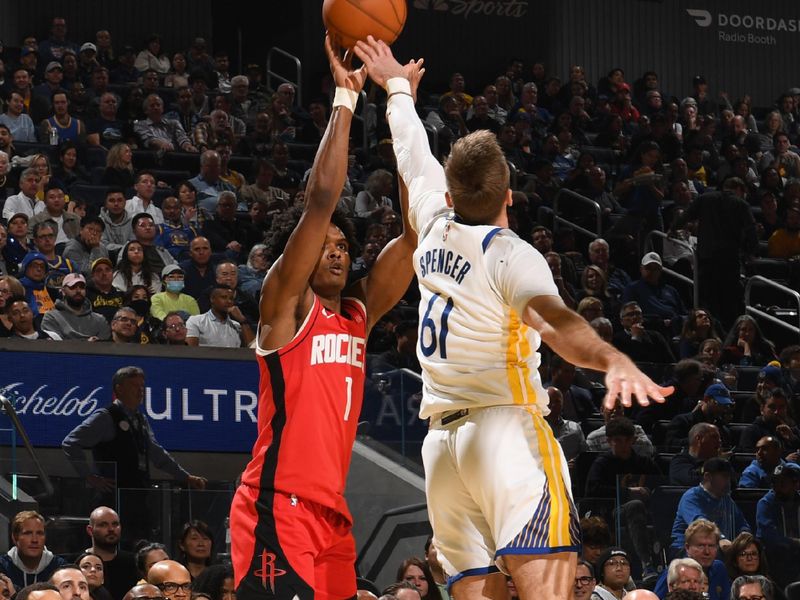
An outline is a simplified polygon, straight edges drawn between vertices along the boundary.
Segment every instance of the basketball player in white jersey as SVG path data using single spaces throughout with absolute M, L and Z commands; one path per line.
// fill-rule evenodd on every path
M 423 397 L 420 416 L 431 420 L 423 448 L 429 516 L 454 599 L 507 598 L 504 571 L 512 575 L 521 599 L 571 599 L 580 540 L 578 517 L 572 498 L 566 460 L 545 419 L 548 397 L 538 375 L 540 341 L 544 341 L 557 353 L 573 364 L 607 372 L 608 405 L 619 396 L 627 407 L 633 396 L 643 406 L 651 398 L 662 403 L 672 389 L 658 387 L 623 354 L 601 340 L 583 319 L 563 304 L 543 256 L 508 229 L 506 207 L 511 205 L 508 166 L 493 134 L 476 131 L 455 143 L 444 169 L 432 156 L 411 95 L 421 76 L 420 62 L 401 66 L 384 43 L 371 39 L 357 44 L 356 53 L 364 62 L 372 79 L 388 91 L 388 114 L 399 171 L 409 188 L 410 222 L 420 237 L 414 259 L 421 294 L 418 356 L 423 367 Z

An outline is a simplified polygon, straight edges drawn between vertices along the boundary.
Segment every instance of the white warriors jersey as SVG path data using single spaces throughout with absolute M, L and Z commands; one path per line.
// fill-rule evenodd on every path
M 529 299 L 538 295 L 558 295 L 549 267 L 540 253 L 509 230 L 491 226 L 466 225 L 449 215 L 441 215 L 434 218 L 427 231 L 423 230 L 414 258 L 421 293 L 419 338 L 417 352 L 423 371 L 424 391 L 420 414 L 422 419 L 446 411 L 472 407 L 515 404 L 536 405 L 546 414 L 548 402 L 538 371 L 540 356 L 537 351 L 541 341 L 539 333 L 522 322 L 522 313 Z
M 559 296 L 549 268 L 541 253 L 509 231 L 492 226 L 471 226 L 455 221 L 445 202 L 446 182 L 443 167 L 431 154 L 426 133 L 415 111 L 408 80 L 393 77 L 388 83 L 387 117 L 391 128 L 398 170 L 408 188 L 409 207 L 408 218 L 419 239 L 414 259 L 421 294 L 419 336 L 417 352 L 423 371 L 423 397 L 419 415 L 424 419 L 446 411 L 497 405 L 536 405 L 547 415 L 548 398 L 538 375 L 540 334 L 522 323 L 523 309 L 531 298 L 540 295 Z

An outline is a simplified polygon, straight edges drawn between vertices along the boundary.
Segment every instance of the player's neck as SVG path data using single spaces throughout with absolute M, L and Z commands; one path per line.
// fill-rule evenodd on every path
M 341 310 L 341 295 L 339 294 L 332 296 L 328 297 L 318 294 L 317 294 L 323 307 L 328 310 L 337 314 L 340 314 Z

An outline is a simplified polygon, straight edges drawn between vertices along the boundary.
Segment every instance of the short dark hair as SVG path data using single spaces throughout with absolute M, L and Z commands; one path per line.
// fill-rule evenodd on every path
M 703 474 L 710 474 L 710 475 L 722 473 L 732 474 L 733 471 L 731 465 L 728 460 L 718 457 L 712 457 L 705 461 L 703 465 Z
M 124 197 L 125 193 L 124 191 L 121 187 L 115 186 L 110 186 L 106 191 L 105 197 L 108 198 L 109 195 L 118 193 L 123 195 Z
M 421 595 L 418 588 L 412 583 L 408 581 L 402 581 L 391 584 L 382 591 L 382 596 L 387 595 L 395 596 L 400 590 L 405 589 L 410 589 L 415 591 Z
M 100 217 L 92 215 L 86 215 L 81 219 L 80 224 L 81 228 L 85 227 L 91 224 L 95 224 L 99 226 L 104 230 L 105 228 L 105 223 Z
M 116 371 L 112 378 L 112 391 L 119 385 L 128 379 L 136 377 L 145 377 L 144 369 L 134 366 L 121 367 Z M 124 309 L 129 310 L 133 310 L 128 307 L 123 307 L 120 310 Z
M 135 552 L 135 559 L 137 568 L 142 575 L 146 577 L 147 573 L 144 572 L 147 554 L 155 550 L 162 550 L 169 557 L 169 553 L 165 545 L 157 542 L 150 542 L 145 540 L 136 547 Z
M 626 417 L 621 416 L 611 419 L 606 426 L 606 437 L 610 438 L 613 437 L 620 437 L 633 438 L 635 435 L 635 428 L 633 422 Z
M 601 516 L 593 516 L 589 517 L 585 517 L 580 520 L 580 525 L 583 541 L 585 545 L 608 547 L 611 543 L 611 536 L 609 527 L 606 521 Z
M 134 228 L 138 225 L 139 221 L 146 218 L 152 220 L 155 224 L 155 220 L 152 215 L 146 212 L 141 212 L 134 215 L 131 221 L 131 227 Z

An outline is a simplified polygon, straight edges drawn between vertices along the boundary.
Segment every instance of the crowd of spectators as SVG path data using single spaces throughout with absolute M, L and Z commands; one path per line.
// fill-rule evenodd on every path
M 784 269 L 782 282 L 797 288 L 796 260 L 800 247 L 800 88 L 782 93 L 773 107 L 754 107 L 749 99 L 712 93 L 704 76 L 695 76 L 687 93 L 667 93 L 652 70 L 630 83 L 618 67 L 592 84 L 581 66 L 573 66 L 564 81 L 537 62 L 526 75 L 525 64 L 514 59 L 491 81 L 470 85 L 455 72 L 446 90 L 419 90 L 418 114 L 433 128 L 441 157 L 458 137 L 479 129 L 493 130 L 514 172 L 510 227 L 545 256 L 562 297 L 607 340 L 677 390 L 668 403 L 634 409 L 600 409 L 602 374 L 579 369 L 543 348 L 542 374 L 552 407 L 548 420 L 569 459 L 576 499 L 584 519 L 585 544 L 575 597 L 621 597 L 632 576 L 653 586 L 661 599 L 682 587 L 724 600 L 758 584 L 764 597 L 781 597 L 781 589 L 794 580 L 800 542 L 800 496 L 800 346 L 773 344 L 744 308 L 741 280 L 756 258 L 772 258 Z M 108 30 L 81 44 L 70 40 L 64 19 L 56 17 L 45 41 L 26 35 L 17 54 L 6 46 L 0 60 L 0 337 L 182 346 L 248 347 L 255 337 L 261 281 L 280 251 L 302 202 L 311 160 L 327 124 L 328 100 L 318 96 L 302 107 L 290 82 L 268 90 L 258 64 L 235 75 L 225 51 L 209 53 L 204 39 L 168 55 L 159 35 L 150 36 L 141 49 L 116 46 Z M 354 223 L 361 246 L 351 249 L 353 279 L 367 274 L 384 245 L 401 232 L 395 163 L 381 90 L 371 89 L 364 122 L 369 146 L 360 148 L 355 130 L 339 207 Z M 378 327 L 369 342 L 372 371 L 420 367 L 416 359 L 416 296 L 413 288 Z M 423 599 L 440 600 L 443 580 L 430 556 L 405 562 L 397 580 L 412 580 Z M 698 278 L 700 303 L 696 308 L 686 290 L 667 282 L 666 268 Z M 603 232 L 584 240 L 577 231 L 594 227 L 595 215 L 574 200 L 577 194 L 598 203 Z M 655 252 L 647 239 L 653 230 L 669 235 Z M 578 225 L 553 232 L 552 213 Z M 196 581 L 203 566 L 188 561 L 189 573 Z M 413 587 L 389 591 L 398 598 Z

